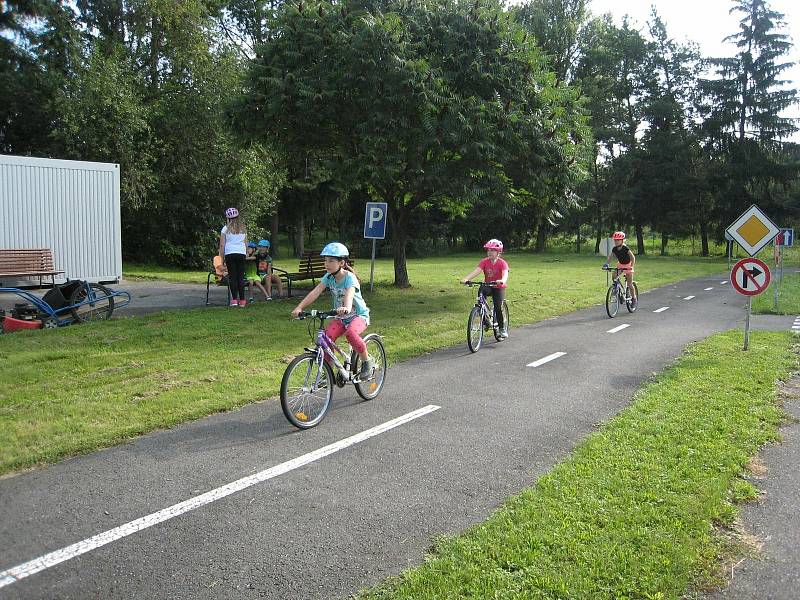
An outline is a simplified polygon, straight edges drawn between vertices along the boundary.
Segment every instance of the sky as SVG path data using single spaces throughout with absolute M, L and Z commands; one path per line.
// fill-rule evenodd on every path
M 631 23 L 644 32 L 650 13 L 650 7 L 654 6 L 667 28 L 668 35 L 679 42 L 692 41 L 699 45 L 701 54 L 706 57 L 719 57 L 734 56 L 737 47 L 730 43 L 723 43 L 723 38 L 738 31 L 739 13 L 732 15 L 728 12 L 734 3 L 729 0 L 590 0 L 589 7 L 594 16 L 609 13 L 613 16 L 615 24 L 620 25 L 625 14 L 629 15 Z M 800 63 L 800 2 L 796 0 L 768 0 L 768 5 L 771 9 L 784 15 L 785 27 L 780 31 L 789 35 L 794 47 L 786 59 L 791 62 Z M 783 78 L 790 81 L 788 87 L 800 90 L 800 64 L 796 64 L 783 73 Z M 800 118 L 800 106 L 795 106 L 786 112 L 785 116 Z M 800 132 L 794 135 L 790 140 L 800 143 Z

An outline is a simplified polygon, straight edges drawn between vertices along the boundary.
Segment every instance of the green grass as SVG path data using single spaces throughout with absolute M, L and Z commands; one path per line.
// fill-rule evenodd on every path
M 208 272 L 207 270 L 182 270 L 175 267 L 147 264 L 125 262 L 123 266 L 123 277 L 129 279 L 158 280 L 181 283 L 200 283 L 205 284 Z
M 107 446 L 143 433 L 278 395 L 285 359 L 299 353 L 308 342 L 305 324 L 288 319 L 296 300 L 269 303 L 259 302 L 241 310 L 222 307 L 175 311 L 48 330 L 22 332 L 0 336 L 0 474 Z M 481 256 L 473 254 L 411 261 L 408 266 L 413 289 L 401 290 L 392 287 L 392 261 L 380 260 L 376 266 L 377 287 L 373 293 L 368 292 L 369 265 L 365 262 L 359 265 L 372 315 L 370 330 L 384 334 L 390 362 L 465 342 L 465 323 L 474 292 L 457 285 L 457 279 L 472 270 Z M 508 295 L 512 327 L 603 302 L 607 283 L 597 258 L 569 255 L 511 254 L 506 257 L 512 267 Z M 645 257 L 637 263 L 637 277 L 642 291 L 684 278 L 725 271 L 724 261 Z M 316 306 L 328 307 L 330 299 L 324 298 Z M 605 317 L 598 305 L 598 320 Z
M 737 510 L 732 502 L 754 498 L 755 489 L 741 475 L 747 461 L 763 443 L 777 439 L 782 413 L 775 403 L 775 382 L 798 366 L 789 333 L 754 333 L 750 352 L 741 351 L 741 332 L 728 332 L 691 346 L 680 362 L 638 393 L 633 404 L 576 448 L 573 456 L 498 509 L 486 522 L 457 537 L 439 540 L 425 563 L 360 596 L 361 600 L 475 598 L 550 598 L 554 599 L 677 598 L 718 583 L 720 558 L 737 552 L 730 538 L 716 533 L 717 526 L 731 527 Z
M 800 273 L 796 273 L 794 268 L 790 271 L 784 270 L 784 276 L 779 285 L 776 275 L 773 271 L 772 280 L 768 289 L 764 292 L 753 298 L 752 307 L 753 312 L 759 314 L 787 314 L 800 315 Z M 775 304 L 775 289 L 778 288 L 777 310 Z

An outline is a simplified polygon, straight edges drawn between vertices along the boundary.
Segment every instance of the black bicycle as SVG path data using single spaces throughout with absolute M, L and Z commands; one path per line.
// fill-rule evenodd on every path
M 609 317 L 614 318 L 618 313 L 620 307 L 623 303 L 631 314 L 636 311 L 638 304 L 638 287 L 635 281 L 631 281 L 630 287 L 626 280 L 619 275 L 628 271 L 629 269 L 614 267 L 603 267 L 603 271 L 614 271 L 616 275 L 607 291 L 606 298 L 606 310 Z M 631 295 L 631 287 L 636 294 Z
M 478 351 L 482 344 L 485 331 L 493 331 L 495 339 L 499 342 L 504 340 L 503 332 L 494 318 L 494 303 L 487 297 L 486 290 L 493 287 L 497 287 L 498 282 L 476 282 L 468 281 L 463 284 L 469 287 L 479 286 L 478 296 L 474 306 L 470 312 L 467 329 L 467 340 L 469 349 L 474 353 Z M 507 331 L 510 323 L 509 318 L 509 311 L 507 302 L 503 300 L 500 310 L 502 311 L 505 331 Z

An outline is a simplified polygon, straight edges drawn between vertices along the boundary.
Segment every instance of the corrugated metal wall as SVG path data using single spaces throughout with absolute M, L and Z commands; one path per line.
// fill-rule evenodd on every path
M 119 165 L 112 164 L 32 158 L 0 155 L 0 248 L 48 248 L 52 250 L 56 269 L 65 271 L 64 277 L 55 281 L 63 281 L 67 278 L 94 281 L 117 281 L 122 274 Z M 5 286 L 11 282 L 3 280 Z

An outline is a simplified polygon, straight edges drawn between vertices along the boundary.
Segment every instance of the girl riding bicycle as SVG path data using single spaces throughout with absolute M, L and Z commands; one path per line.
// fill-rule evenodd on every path
M 330 322 L 325 333 L 334 341 L 343 333 L 353 349 L 359 354 L 361 360 L 360 379 L 366 379 L 371 375 L 374 364 L 360 335 L 364 332 L 369 324 L 369 310 L 361 294 L 359 277 L 348 263 L 349 251 L 342 243 L 333 242 L 326 245 L 320 254 L 325 260 L 325 268 L 327 272 L 322 278 L 319 284 L 304 297 L 291 313 L 293 318 L 297 318 L 301 311 L 316 300 L 324 290 L 329 289 L 333 297 L 333 305 L 339 316 Z
M 636 259 L 635 255 L 624 242 L 626 237 L 625 233 L 621 231 L 617 231 L 612 236 L 614 242 L 614 246 L 607 258 L 604 268 L 608 269 L 611 256 L 615 256 L 618 262 L 617 269 L 625 269 L 625 276 L 633 303 L 637 302 L 636 291 L 635 286 L 632 285 L 635 261 Z M 615 281 L 619 273 L 615 272 L 612 276 Z
M 499 257 L 504 248 L 502 241 L 495 239 L 491 239 L 483 245 L 487 252 L 487 257 L 480 262 L 474 270 L 462 279 L 460 283 L 466 283 L 483 271 L 485 282 L 498 282 L 498 284 L 489 288 L 485 292 L 492 295 L 494 307 L 494 317 L 501 332 L 500 337 L 505 340 L 508 336 L 507 326 L 505 322 L 501 308 L 504 300 L 509 270 L 507 262 Z

